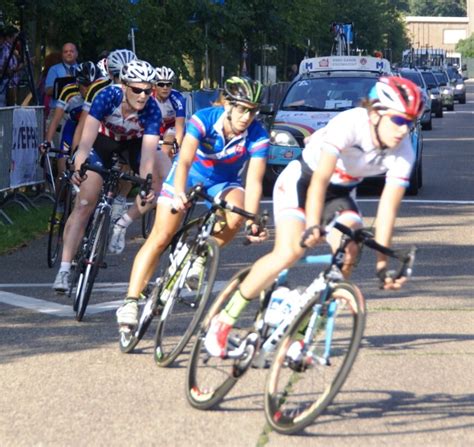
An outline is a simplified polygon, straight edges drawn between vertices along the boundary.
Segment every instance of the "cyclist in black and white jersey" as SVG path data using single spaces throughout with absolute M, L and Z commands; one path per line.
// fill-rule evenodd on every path
M 410 177 L 415 157 L 408 132 L 423 111 L 423 102 L 420 90 L 412 81 L 396 77 L 382 77 L 375 85 L 366 101 L 359 107 L 340 113 L 310 137 L 301 160 L 294 160 L 282 171 L 275 184 L 273 195 L 276 232 L 274 250 L 258 260 L 222 312 L 213 318 L 205 340 L 205 347 L 211 355 L 222 356 L 226 354 L 227 335 L 240 314 L 252 299 L 258 297 L 260 292 L 271 285 L 280 272 L 294 264 L 304 253 L 302 246 L 313 247 L 325 237 L 320 226 L 327 224 L 337 214 L 338 221 L 353 229 L 362 227 L 362 215 L 351 192 L 364 177 L 385 173 L 386 181 L 377 211 L 375 240 L 386 247 L 390 246 L 397 213 Z M 376 272 L 383 288 L 396 289 L 401 287 L 406 278 L 392 280 L 387 273 L 387 259 L 383 254 L 377 253 Z M 349 278 L 359 247 L 354 243 L 349 245 L 344 261 L 343 274 Z M 338 247 L 341 234 L 334 229 L 328 236 L 328 241 L 334 250 Z

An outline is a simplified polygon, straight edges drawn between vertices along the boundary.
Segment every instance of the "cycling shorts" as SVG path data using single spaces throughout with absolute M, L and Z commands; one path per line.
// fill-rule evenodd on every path
M 218 198 L 228 191 L 234 189 L 240 189 L 244 192 L 244 189 L 240 181 L 218 181 L 214 182 L 207 178 L 194 174 L 190 174 L 187 179 L 186 190 L 188 190 L 192 187 L 200 183 L 204 186 L 205 190 L 209 195 L 218 197 Z M 173 163 L 172 169 L 163 183 L 162 189 L 158 199 L 158 203 L 163 203 L 171 205 L 174 195 L 175 190 L 174 187 L 174 180 L 177 163 Z M 205 203 L 209 207 L 211 203 Z
M 284 218 L 291 218 L 306 222 L 305 208 L 307 193 L 313 172 L 303 160 L 294 160 L 284 169 L 277 179 L 273 190 L 274 222 Z M 326 192 L 325 203 L 322 219 L 322 224 L 325 225 L 331 221 L 335 216 L 338 213 L 356 221 L 362 222 L 361 213 L 352 195 L 354 186 L 350 187 L 329 184 Z
M 62 128 L 61 137 L 60 142 L 59 149 L 63 151 L 69 151 L 71 148 L 75 130 L 77 125 L 77 122 L 71 120 L 67 120 L 64 124 Z M 57 154 L 57 158 L 63 158 L 66 156 L 63 154 Z
M 114 152 L 119 154 L 119 159 L 121 163 L 129 165 L 135 173 L 139 173 L 140 156 L 141 152 L 142 138 L 122 141 L 117 141 L 101 134 L 98 134 L 88 158 L 90 163 L 109 169 L 112 167 L 112 156 Z

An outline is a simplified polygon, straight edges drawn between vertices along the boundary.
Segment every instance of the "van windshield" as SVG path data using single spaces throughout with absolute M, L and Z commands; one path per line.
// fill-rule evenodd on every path
M 318 111 L 339 111 L 357 107 L 360 103 L 361 99 L 367 97 L 370 90 L 377 80 L 375 77 L 371 78 L 367 77 L 331 77 L 326 78 L 306 79 L 295 82 L 289 89 L 281 106 L 281 110 Z

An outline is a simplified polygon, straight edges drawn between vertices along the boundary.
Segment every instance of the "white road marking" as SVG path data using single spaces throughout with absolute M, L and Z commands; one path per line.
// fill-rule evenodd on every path
M 60 317 L 73 317 L 75 314 L 72 309 L 72 299 L 70 304 L 61 304 L 52 302 L 45 300 L 22 295 L 4 291 L 0 291 L 0 303 L 22 308 L 49 315 Z M 95 314 L 103 312 L 115 310 L 122 304 L 123 299 L 110 301 L 94 304 L 89 304 L 86 311 L 87 314 Z M 124 294 L 126 290 L 127 283 L 98 283 L 94 288 L 95 291 L 110 292 L 118 292 Z M 51 284 L 42 284 L 0 284 L 0 288 L 37 287 L 51 287 Z M 214 291 L 220 291 L 228 281 L 216 281 L 213 288 Z M 104 285 L 114 284 L 114 286 L 121 285 L 120 287 L 108 288 L 103 291 Z M 66 294 L 65 299 L 69 300 Z M 90 298 L 93 300 L 93 296 Z

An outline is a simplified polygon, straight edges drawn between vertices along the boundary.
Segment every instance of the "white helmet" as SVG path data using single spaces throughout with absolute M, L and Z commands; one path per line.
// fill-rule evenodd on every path
M 175 73 L 172 69 L 165 66 L 161 66 L 163 67 L 156 67 L 157 81 L 173 81 L 175 77 Z
M 120 76 L 121 81 L 125 83 L 141 82 L 156 83 L 156 72 L 152 65 L 146 61 L 140 60 L 135 60 L 128 63 L 123 66 L 121 71 Z
M 119 76 L 121 70 L 124 65 L 132 61 L 137 59 L 137 56 L 131 50 L 125 49 L 120 49 L 112 51 L 108 56 L 107 59 L 107 68 L 110 73 L 114 76 Z
M 105 78 L 108 78 L 109 76 L 107 69 L 107 58 L 102 58 L 104 59 L 99 60 L 96 65 L 99 70 L 101 76 Z

